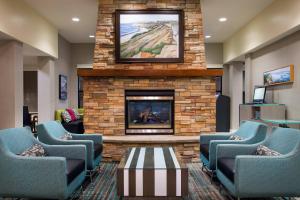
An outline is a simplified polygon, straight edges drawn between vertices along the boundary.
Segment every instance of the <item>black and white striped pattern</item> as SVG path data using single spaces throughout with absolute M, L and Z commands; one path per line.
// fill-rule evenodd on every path
M 165 147 L 149 148 L 143 147 L 141 148 L 131 148 L 124 161 L 124 165 L 118 168 L 118 191 L 120 196 L 163 196 L 167 197 L 174 196 L 180 197 L 188 194 L 188 172 L 187 168 L 179 163 L 175 155 L 175 153 L 172 147 Z

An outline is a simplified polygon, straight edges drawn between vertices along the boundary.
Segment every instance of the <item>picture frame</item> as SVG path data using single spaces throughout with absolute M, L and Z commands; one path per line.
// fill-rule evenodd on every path
M 279 68 L 273 70 L 267 71 L 263 73 L 264 83 L 265 86 L 271 86 L 285 84 L 290 84 L 294 82 L 294 65 L 290 65 Z
M 116 10 L 115 29 L 115 59 L 116 63 L 146 63 L 144 62 L 153 63 L 184 63 L 184 14 L 183 10 L 148 9 L 146 10 Z
M 68 96 L 67 87 L 67 76 L 63 75 L 59 75 L 59 99 L 62 100 L 67 100 L 67 94 Z

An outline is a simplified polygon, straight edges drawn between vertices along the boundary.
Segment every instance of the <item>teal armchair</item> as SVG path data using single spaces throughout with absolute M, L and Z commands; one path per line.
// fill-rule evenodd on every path
M 42 142 L 52 145 L 79 145 L 77 144 L 85 145 L 87 150 L 87 169 L 89 170 L 93 170 L 99 165 L 102 158 L 103 143 L 102 139 L 102 135 L 98 134 L 72 134 L 71 132 L 72 138 L 72 140 L 63 140 L 59 138 L 68 133 L 59 121 L 50 121 L 48 122 L 37 125 L 37 131 L 38 139 Z
M 232 195 L 239 198 L 251 198 L 274 197 L 296 197 L 300 195 L 300 172 L 299 168 L 300 164 L 300 131 L 295 129 L 281 128 L 274 128 L 271 135 L 266 140 L 256 144 L 247 145 L 239 144 L 230 144 L 218 145 L 217 150 L 217 168 L 216 173 L 219 180 Z M 262 156 L 256 155 L 256 150 L 259 145 L 263 145 L 282 154 L 278 156 Z
M 29 198 L 36 198 L 40 199 L 44 198 L 51 199 L 66 199 L 74 193 L 76 189 L 80 187 L 86 176 L 86 149 L 84 145 L 76 145 L 64 146 L 54 145 L 52 146 L 44 144 L 35 139 L 32 134 L 30 129 L 26 127 L 27 128 L 17 128 L 2 130 L 0 132 L 0 197 Z M 18 155 L 32 146 L 34 144 L 39 144 L 43 146 L 47 155 L 46 157 L 26 157 Z
M 251 121 L 243 121 L 237 131 L 231 134 L 201 134 L 200 139 L 200 158 L 204 166 L 208 169 L 212 171 L 214 171 L 216 167 L 216 150 L 218 145 L 223 144 L 250 144 L 257 143 L 264 140 L 266 136 L 267 131 L 267 127 L 265 124 Z M 243 139 L 241 140 L 231 140 L 229 139 L 231 135 L 236 135 Z

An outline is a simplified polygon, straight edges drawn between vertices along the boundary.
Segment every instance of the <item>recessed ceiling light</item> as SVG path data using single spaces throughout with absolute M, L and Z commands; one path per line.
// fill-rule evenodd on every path
M 89 35 L 89 38 L 95 38 L 95 35 Z
M 205 38 L 207 38 L 207 39 L 212 37 L 210 35 L 206 35 Z
M 219 20 L 220 22 L 224 22 L 228 20 L 226 19 L 228 18 L 223 17 L 219 18 Z
M 77 17 L 73 17 L 72 20 L 74 22 L 79 22 L 81 20 Z

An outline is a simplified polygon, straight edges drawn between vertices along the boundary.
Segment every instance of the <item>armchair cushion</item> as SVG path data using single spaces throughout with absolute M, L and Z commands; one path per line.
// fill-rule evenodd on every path
M 243 139 L 239 136 L 237 135 L 235 135 L 234 134 L 230 136 L 229 139 L 229 140 L 233 140 L 238 141 Z
M 234 183 L 235 166 L 235 158 L 225 157 L 227 158 L 222 158 L 218 159 L 218 161 L 217 165 L 219 170 L 222 171 L 223 174 L 230 180 Z
M 45 149 L 44 149 L 42 145 L 38 144 L 34 144 L 34 145 L 26 150 L 20 154 L 20 156 L 31 157 L 29 156 L 34 157 L 45 157 L 46 155 Z
M 208 159 L 209 159 L 209 144 L 200 144 L 200 150 L 203 155 Z
M 102 144 L 98 144 L 94 143 L 94 158 L 97 158 L 100 154 L 101 156 L 101 154 L 103 150 L 103 145 Z
M 69 122 L 70 123 L 62 123 L 63 126 L 68 132 L 73 133 L 81 134 L 84 133 L 84 129 L 83 120 L 81 119 L 78 120 Z
M 283 155 L 278 152 L 267 147 L 263 145 L 259 145 L 257 148 L 256 153 L 256 155 L 272 156 L 278 156 Z
M 60 139 L 65 140 L 72 140 L 72 134 L 68 133 L 67 131 L 65 134 L 66 135 L 61 136 Z
M 67 182 L 68 184 L 72 182 L 79 174 L 85 170 L 85 161 L 81 159 L 66 159 L 66 163 L 67 171 L 66 170 L 67 178 Z

